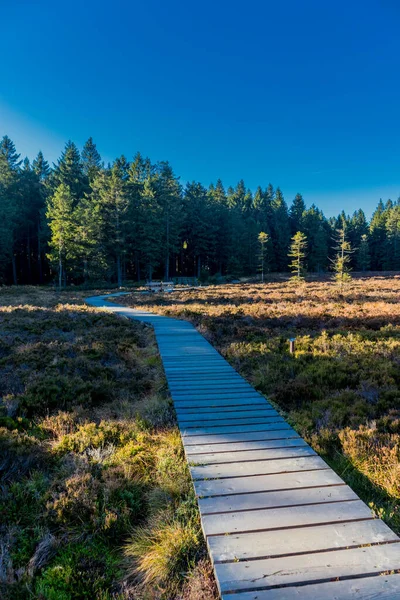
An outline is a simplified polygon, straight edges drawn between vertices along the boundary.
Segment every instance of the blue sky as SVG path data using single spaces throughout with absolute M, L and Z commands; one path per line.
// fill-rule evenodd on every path
M 70 0 L 67 4 L 44 0 L 16 0 L 12 3 L 0 0 L 2 24 L 0 43 L 0 136 L 6 133 L 16 142 L 19 153 L 33 157 L 41 148 L 48 160 L 55 161 L 69 137 L 80 146 L 92 135 L 105 161 L 124 153 L 129 159 L 138 150 L 155 161 L 168 159 L 183 182 L 195 179 L 206 185 L 220 177 L 226 186 L 235 184 L 241 177 L 251 189 L 271 183 L 282 188 L 288 203 L 299 190 L 308 204 L 317 203 L 329 217 L 344 208 L 348 213 L 362 205 L 369 216 L 380 197 L 396 199 L 400 194 L 400 45 L 398 41 L 400 4 L 397 0 L 360 0 L 325 2 L 320 0 L 252 1 L 136 1 Z

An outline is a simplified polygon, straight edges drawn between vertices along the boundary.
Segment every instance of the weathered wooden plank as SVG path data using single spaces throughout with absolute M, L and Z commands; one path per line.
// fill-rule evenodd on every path
M 210 514 L 225 513 L 261 509 L 286 507 L 349 500 L 355 500 L 359 498 L 349 487 L 343 484 L 339 484 L 322 487 L 299 489 L 292 489 L 276 491 L 272 491 L 207 498 L 200 498 L 198 502 L 202 514 Z
M 283 418 L 278 415 L 273 414 L 271 415 L 264 415 L 253 417 L 254 416 L 243 415 L 242 417 L 228 418 L 223 418 L 212 420 L 204 420 L 198 417 L 197 421 L 188 421 L 180 419 L 179 422 L 180 429 L 187 431 L 191 429 L 203 427 L 214 428 L 231 425 L 238 426 L 253 424 L 284 422 Z
M 177 394 L 182 394 L 195 391 L 200 391 L 207 393 L 211 391 L 221 390 L 225 390 L 230 392 L 233 389 L 238 389 L 242 390 L 244 389 L 254 391 L 254 389 L 247 383 L 243 381 L 235 381 L 225 380 L 223 383 L 217 384 L 212 382 L 202 383 L 195 383 L 191 382 L 187 384 L 183 385 L 179 384 L 179 385 L 169 382 L 168 386 L 172 393 Z
M 242 425 L 211 427 L 206 427 L 206 426 L 196 429 L 192 429 L 188 430 L 182 429 L 181 432 L 184 437 L 211 435 L 215 435 L 223 433 L 228 433 L 240 431 L 243 432 L 264 431 L 280 429 L 291 429 L 289 425 L 281 418 L 277 418 L 275 423 L 271 423 L 248 425 Z
M 205 479 L 223 479 L 235 477 L 243 477 L 255 475 L 263 475 L 315 469 L 327 469 L 327 465 L 323 459 L 316 455 L 309 455 L 309 456 L 298 458 L 290 458 L 267 460 L 243 462 L 223 464 L 195 466 L 191 467 L 191 475 L 194 480 Z
M 313 471 L 304 471 L 272 475 L 267 475 L 243 477 L 219 480 L 202 480 L 194 481 L 194 485 L 197 495 L 201 497 L 235 494 L 241 494 L 266 491 L 276 491 L 280 490 L 313 487 L 318 487 L 343 483 L 339 476 L 330 469 L 321 470 L 321 468 Z
M 186 444 L 186 453 L 189 457 L 193 454 L 197 455 L 218 453 L 217 454 L 243 452 L 251 452 L 255 450 L 274 449 L 280 449 L 288 447 L 308 447 L 305 441 L 296 434 L 292 437 L 282 439 L 278 436 L 286 432 L 268 432 L 268 439 L 243 441 L 232 442 L 212 444 L 196 444 L 190 445 Z M 276 434 L 271 438 L 271 434 Z
M 230 407 L 226 406 L 216 407 L 212 410 L 217 420 L 220 416 L 222 417 L 226 414 L 235 414 L 239 416 L 243 414 L 249 414 L 249 417 L 259 413 L 262 414 L 271 414 L 274 409 L 268 405 L 262 406 L 258 405 L 252 406 L 243 406 Z M 199 415 L 201 418 L 204 414 L 206 416 L 210 414 L 210 409 L 206 407 L 194 408 L 183 408 L 175 407 L 176 414 L 178 419 L 187 416 L 187 417 L 196 419 Z
M 295 506 L 287 508 L 283 507 L 275 509 L 262 509 L 210 515 L 202 515 L 203 528 L 206 536 L 269 530 L 270 529 L 282 529 L 334 522 L 368 519 L 372 519 L 371 510 L 360 500 L 345 501 L 322 504 Z M 303 532 L 305 536 L 308 532 Z
M 398 540 L 397 536 L 379 519 L 354 521 L 311 526 L 305 532 L 304 528 L 281 530 L 274 530 L 251 533 L 234 534 L 227 536 L 210 536 L 207 541 L 213 562 L 227 562 L 260 558 L 270 558 L 288 555 L 312 553 L 334 549 L 344 549 L 359 546 L 389 542 Z
M 247 463 L 251 461 L 258 461 L 280 459 L 301 457 L 308 456 L 317 456 L 314 450 L 307 446 L 302 446 L 293 448 L 289 447 L 274 449 L 267 449 L 237 452 L 225 452 L 219 453 L 217 452 L 205 454 L 194 454 L 188 455 L 188 460 L 190 460 L 191 464 L 204 465 L 231 464 L 236 464 L 240 462 Z
M 309 555 L 301 555 L 289 558 L 276 558 L 235 563 L 216 564 L 215 568 L 220 588 L 222 592 L 268 588 L 272 586 L 293 584 L 323 580 L 332 580 L 338 578 L 381 573 L 398 570 L 400 566 L 400 543 L 318 553 L 313 554 L 311 560 Z
M 183 399 L 185 400 L 178 399 L 173 401 L 176 408 L 192 408 L 194 407 L 199 408 L 204 407 L 213 408 L 224 407 L 247 406 L 268 406 L 268 403 L 261 397 L 251 397 L 247 398 L 237 397 L 239 398 L 219 399 L 191 400 Z
M 280 416 L 273 408 L 265 407 L 252 410 L 247 409 L 247 410 L 238 411 L 232 410 L 221 412 L 207 410 L 207 411 L 192 413 L 182 412 L 182 409 L 176 409 L 178 422 L 191 422 L 200 424 L 200 422 L 217 422 L 223 419 L 234 419 L 239 420 L 246 416 L 254 418 L 257 417 L 269 417 Z
M 387 574 L 373 577 L 365 577 L 325 583 L 321 583 L 261 591 L 240 593 L 233 596 L 230 594 L 224 594 L 221 600 L 398 600 L 400 597 L 400 574 Z
M 245 398 L 252 397 L 256 398 L 261 397 L 252 390 L 243 386 L 236 386 L 229 388 L 221 388 L 216 390 L 205 388 L 194 388 L 180 391 L 170 390 L 172 398 L 177 400 L 182 400 L 186 399 L 191 400 L 206 400 L 209 398 L 218 398 L 222 399 L 237 398 L 238 395 Z
M 293 438 L 301 439 L 299 435 L 292 429 L 286 427 L 278 430 L 271 430 L 260 432 L 242 432 L 228 433 L 216 435 L 208 435 L 184 438 L 183 441 L 185 447 L 191 446 L 214 445 L 215 448 L 217 444 L 225 444 L 242 442 L 255 441 L 277 440 Z

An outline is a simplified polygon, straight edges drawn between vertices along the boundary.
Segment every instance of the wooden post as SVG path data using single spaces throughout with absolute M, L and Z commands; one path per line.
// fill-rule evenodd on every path
M 290 354 L 294 354 L 295 350 L 295 338 L 290 338 L 289 341 L 289 348 Z

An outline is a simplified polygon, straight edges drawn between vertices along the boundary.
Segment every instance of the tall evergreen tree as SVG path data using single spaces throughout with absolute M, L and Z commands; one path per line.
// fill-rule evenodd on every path
M 169 280 L 171 272 L 170 270 L 172 257 L 180 252 L 180 236 L 182 225 L 182 190 L 179 181 L 168 162 L 161 162 L 158 166 L 155 181 L 155 186 L 156 192 L 161 208 L 162 214 L 163 228 L 162 241 L 165 253 L 164 256 L 164 276 L 165 280 Z
M 288 211 L 287 206 L 280 188 L 277 188 L 273 204 L 273 239 L 276 261 L 276 267 L 278 271 L 286 271 L 288 267 L 288 259 L 287 259 L 290 240 L 290 228 Z
M 73 204 L 73 197 L 68 186 L 62 183 L 55 190 L 54 195 L 49 198 L 46 214 L 51 232 L 49 259 L 55 265 L 58 272 L 58 284 L 60 291 L 66 280 L 66 272 L 69 261 L 76 259 L 77 222 Z
M 357 269 L 364 272 L 369 270 L 371 261 L 370 253 L 369 248 L 369 243 L 367 234 L 362 234 L 357 254 L 357 259 L 356 263 Z
M 370 224 L 370 243 L 371 265 L 372 270 L 382 270 L 385 259 L 385 253 L 387 249 L 386 243 L 386 223 L 387 215 L 383 201 L 380 200 L 376 209 L 372 216 Z
M 306 210 L 306 206 L 302 196 L 299 192 L 295 197 L 290 208 L 289 214 L 290 218 L 290 222 L 292 235 L 299 231 L 302 231 L 302 222 L 303 214 Z
M 259 257 L 260 261 L 261 281 L 264 284 L 264 275 L 266 270 L 267 264 L 267 258 L 268 260 L 267 254 L 269 235 L 265 232 L 260 232 L 258 235 L 258 240 L 260 247 Z
M 307 243 L 307 238 L 305 234 L 298 230 L 292 238 L 292 240 L 288 256 L 291 260 L 290 265 L 289 265 L 292 275 L 292 279 L 299 281 L 304 279 L 305 271 L 305 263 Z
M 350 274 L 351 270 L 350 259 L 352 252 L 351 244 L 346 238 L 346 228 L 342 227 L 336 232 L 334 251 L 335 249 L 335 257 L 332 261 L 332 264 L 334 272 L 334 279 L 338 284 L 341 291 L 342 291 L 345 284 L 351 282 L 351 276 Z
M 75 203 L 83 197 L 85 191 L 88 191 L 88 183 L 87 178 L 84 173 L 80 155 L 78 148 L 72 141 L 68 141 L 65 146 L 64 150 L 58 162 L 54 167 L 54 171 L 52 175 L 53 183 L 53 188 L 55 188 L 62 184 L 69 187 L 71 193 Z
M 90 184 L 93 181 L 101 169 L 102 165 L 101 157 L 94 142 L 91 136 L 86 142 L 83 148 L 81 156 L 82 170 L 88 179 Z

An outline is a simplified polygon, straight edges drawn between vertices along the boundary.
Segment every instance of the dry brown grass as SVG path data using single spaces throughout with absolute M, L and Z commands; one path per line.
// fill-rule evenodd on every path
M 400 426 L 400 274 L 357 276 L 340 294 L 336 285 L 326 278 L 295 284 L 285 278 L 264 284 L 241 284 L 213 286 L 150 296 L 132 294 L 121 299 L 122 303 L 192 321 L 242 375 L 271 399 L 298 430 L 347 480 L 396 530 L 400 531 L 400 492 L 398 483 L 400 472 L 400 452 L 397 440 Z M 296 337 L 296 354 L 291 356 L 288 351 L 289 337 Z

